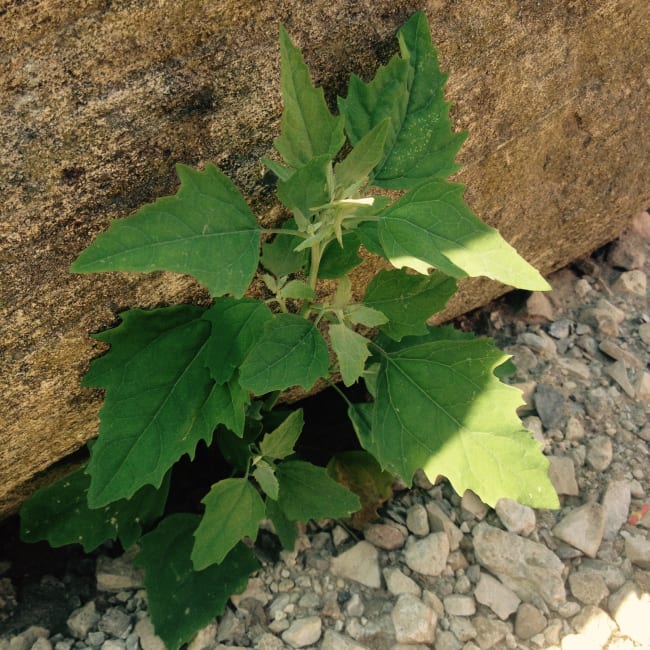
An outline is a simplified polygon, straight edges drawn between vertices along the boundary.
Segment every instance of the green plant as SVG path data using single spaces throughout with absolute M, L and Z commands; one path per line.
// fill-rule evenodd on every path
M 465 137 L 452 132 L 443 90 L 446 77 L 440 72 L 425 16 L 418 12 L 398 32 L 400 51 L 367 83 L 352 75 L 346 98 L 338 100 L 339 115 L 330 113 L 321 90 L 313 87 L 305 62 L 283 28 L 280 35 L 283 110 L 281 135 L 274 143 L 282 161 L 264 160 L 277 177 L 277 196 L 291 215 L 280 228 L 263 229 L 232 182 L 209 163 L 202 172 L 179 165 L 180 190 L 113 224 L 71 265 L 74 272 L 169 270 L 193 275 L 215 298 L 210 308 L 188 305 L 123 312 L 119 326 L 94 336 L 111 349 L 92 363 L 82 386 L 106 389 L 99 434 L 86 467 L 35 495 L 22 509 L 22 534 L 26 540 L 48 539 L 53 546 L 79 541 L 87 551 L 110 539 L 141 547 L 135 561 L 144 567 L 154 627 L 169 648 L 177 648 L 224 607 L 231 593 L 242 590 L 258 563 L 243 539 L 255 540 L 261 519 L 270 518 L 284 547 L 295 544 L 295 522 L 324 517 L 343 518 L 360 509 L 359 498 L 331 477 L 337 474 L 299 459 L 293 450 L 303 428 L 303 412 L 272 409 L 280 392 L 297 385 L 309 391 L 319 379 L 333 382 L 339 375 L 347 387 L 363 379 L 373 402 L 348 404 L 349 417 L 363 448 L 388 472 L 409 483 L 419 467 L 432 479 L 444 474 L 460 494 L 471 488 L 492 506 L 502 496 L 540 507 L 557 507 L 557 498 L 547 476 L 547 462 L 514 411 L 522 403 L 519 391 L 500 382 L 508 358 L 489 341 L 447 327 L 428 327 L 427 319 L 442 308 L 456 289 L 457 278 L 482 275 L 528 290 L 547 290 L 545 279 L 463 203 L 463 187 L 444 179 L 459 168 L 453 160 Z M 164 511 L 171 467 L 184 455 L 192 457 L 199 442 L 216 443 L 232 468 L 232 475 L 215 483 L 203 500 L 204 514 L 170 514 L 157 523 Z M 360 301 L 354 300 L 348 273 L 361 262 L 360 245 L 389 261 L 393 268 L 377 272 Z M 260 265 L 267 299 L 244 297 Z M 323 278 L 334 281 L 336 288 L 329 296 L 320 291 Z M 375 340 L 357 332 L 358 327 L 380 330 Z

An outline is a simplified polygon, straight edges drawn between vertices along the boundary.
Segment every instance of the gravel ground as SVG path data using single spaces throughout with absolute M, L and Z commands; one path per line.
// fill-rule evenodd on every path
M 630 232 L 592 257 L 552 275 L 552 293 L 526 296 L 516 293 L 464 319 L 513 355 L 519 371 L 509 380 L 522 388 L 527 402 L 520 415 L 549 455 L 551 476 L 562 503 L 559 511 L 536 510 L 502 499 L 493 511 L 470 492 L 459 497 L 445 481 L 432 486 L 422 475 L 411 490 L 398 490 L 382 510 L 382 519 L 359 534 L 338 521 L 311 523 L 298 540 L 296 551 L 265 561 L 244 594 L 234 597 L 225 614 L 198 634 L 189 649 L 218 648 L 357 650 L 413 649 L 470 650 L 495 648 L 575 650 L 650 648 L 650 467 L 648 463 L 650 434 L 650 320 L 646 279 L 650 273 L 650 213 L 641 213 Z M 40 545 L 27 549 L 16 541 L 15 521 L 0 528 L 0 650 L 138 650 L 163 650 L 152 630 L 140 574 L 113 548 L 86 557 L 74 549 L 51 551 Z

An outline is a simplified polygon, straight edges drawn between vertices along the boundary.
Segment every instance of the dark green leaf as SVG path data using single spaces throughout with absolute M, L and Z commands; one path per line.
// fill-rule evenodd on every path
M 336 241 L 332 241 L 326 248 L 320 262 L 318 277 L 322 279 L 337 279 L 342 277 L 355 267 L 362 263 L 362 259 L 358 254 L 360 243 L 359 239 L 355 232 L 351 232 L 343 235 L 343 247 Z
M 258 396 L 274 390 L 283 390 L 298 384 L 308 391 L 319 378 L 325 376 L 328 370 L 329 358 L 326 344 L 318 330 L 313 324 L 297 315 L 291 314 L 278 314 L 265 324 L 264 331 L 249 353 L 241 367 L 240 384 Z
M 240 472 L 245 472 L 249 466 L 252 457 L 250 449 L 250 445 L 257 439 L 261 432 L 261 423 L 246 420 L 244 432 L 243 436 L 238 435 L 229 429 L 219 426 L 216 431 L 215 438 L 220 451 L 227 463 Z
M 107 389 L 104 405 L 100 412 L 100 435 L 92 450 L 88 470 L 91 477 L 88 499 L 90 507 L 97 508 L 117 500 L 130 497 L 144 485 L 159 486 L 168 469 L 184 454 L 192 455 L 199 440 L 209 443 L 216 425 L 230 417 L 230 413 L 222 413 L 223 404 L 222 387 L 216 386 L 210 376 L 205 361 L 205 347 L 210 327 L 207 321 L 201 319 L 204 309 L 187 304 L 153 311 L 131 310 L 121 314 L 122 323 L 117 327 L 94 336 L 98 339 L 111 344 L 110 351 L 93 362 L 83 381 L 83 386 Z
M 263 266 L 277 277 L 286 276 L 300 271 L 305 267 L 308 257 L 308 251 L 304 250 L 298 251 L 293 250 L 304 240 L 298 236 L 276 234 L 274 238 L 271 242 L 265 242 L 262 246 L 262 251 L 261 262 Z M 282 230 L 296 230 L 296 224 L 294 219 L 290 217 L 282 226 Z
M 344 384 L 348 387 L 355 383 L 362 374 L 364 370 L 366 360 L 370 355 L 368 348 L 369 340 L 363 336 L 350 329 L 344 324 L 332 324 L 329 328 L 330 341 L 333 349 L 338 358 L 339 368 Z
M 96 239 L 77 259 L 70 270 L 79 273 L 110 271 L 133 271 L 144 272 L 164 270 L 190 274 L 206 285 L 213 297 L 229 293 L 240 296 L 247 290 L 257 268 L 261 230 L 253 214 L 232 182 L 212 165 L 208 163 L 203 173 L 181 165 L 176 168 L 182 185 L 176 195 L 159 199 L 155 203 L 145 206 L 128 218 L 112 222 L 108 231 L 99 235 Z
M 148 599 L 148 608 L 156 633 L 162 640 L 168 650 L 176 650 L 192 639 L 196 632 L 212 622 L 215 616 L 222 614 L 231 595 L 242 592 L 246 588 L 250 574 L 258 569 L 259 565 L 249 549 L 242 543 L 238 544 L 219 565 L 212 565 L 201 571 L 194 571 L 191 559 L 191 553 L 194 540 L 192 535 L 199 522 L 199 516 L 187 514 L 176 514 L 164 519 L 156 530 L 142 537 L 140 551 L 133 562 L 145 569 L 145 583 Z
M 358 497 L 329 477 L 325 469 L 303 461 L 293 460 L 279 463 L 276 469 L 276 473 L 280 486 L 278 502 L 278 506 L 289 520 L 307 522 L 310 518 L 318 519 L 326 517 L 337 518 L 346 517 L 360 508 L 360 503 Z
M 426 321 L 431 315 L 440 311 L 445 307 L 447 301 L 456 291 L 456 281 L 439 271 L 428 276 L 408 274 L 404 269 L 390 271 L 381 269 L 368 285 L 364 299 L 364 304 L 385 314 L 389 321 L 382 326 L 382 331 L 398 341 L 405 336 L 414 336 L 427 334 Z
M 303 409 L 297 409 L 289 414 L 283 422 L 275 429 L 272 432 L 265 435 L 259 445 L 260 452 L 264 457 L 275 460 L 279 460 L 285 458 L 294 452 L 294 447 L 302 431 L 304 424 L 303 413 Z
M 374 403 L 355 403 L 348 406 L 348 416 L 352 424 L 356 434 L 362 447 L 376 458 L 378 458 L 378 453 L 373 440 L 372 431 L 372 422 Z
M 228 478 L 215 483 L 208 494 L 201 502 L 207 507 L 195 534 L 195 543 L 191 556 L 194 568 L 199 571 L 213 564 L 220 564 L 235 545 L 244 537 L 256 538 L 260 521 L 265 515 L 265 506 L 257 491 L 247 478 Z
M 382 247 L 393 264 L 398 267 L 408 266 L 423 274 L 432 266 L 455 278 L 470 276 L 485 276 L 516 287 L 534 290 L 547 290 L 549 286 L 537 270 L 528 264 L 501 236 L 497 230 L 488 226 L 475 216 L 462 199 L 463 186 L 432 179 L 403 196 L 383 212 L 379 224 L 379 231 Z
M 270 498 L 266 498 L 266 513 L 268 517 L 272 522 L 276 532 L 284 549 L 291 551 L 295 550 L 294 549 L 297 535 L 296 522 L 289 520 L 280 508 L 277 502 Z
M 306 65 L 298 48 L 293 45 L 285 29 L 281 26 L 280 33 L 281 65 L 281 85 L 284 108 L 282 116 L 282 135 L 275 140 L 275 147 L 289 165 L 295 168 L 300 168 L 314 158 L 327 154 L 332 160 L 344 142 L 343 128 L 345 122 L 341 116 L 333 117 L 325 103 L 323 90 L 314 88 Z
M 487 504 L 494 505 L 499 498 L 505 497 L 536 507 L 557 508 L 557 496 L 548 477 L 548 462 L 530 433 L 523 430 L 515 411 L 522 403 L 520 391 L 501 383 L 493 374 L 494 369 L 508 358 L 487 339 L 432 341 L 385 354 L 377 384 L 377 398 L 374 408 L 369 449 L 384 467 L 409 483 L 415 471 L 421 467 L 432 481 L 439 475 L 446 475 L 459 495 L 472 488 Z
M 272 312 L 264 303 L 258 300 L 247 298 L 238 299 L 230 298 L 218 298 L 202 317 L 211 323 L 210 336 L 206 344 L 206 361 L 209 367 L 212 378 L 220 384 L 230 380 L 236 368 L 240 366 L 249 351 L 262 332 L 264 323 L 272 319 Z
M 357 227 L 356 232 L 359 237 L 361 242 L 366 249 L 371 253 L 387 259 L 389 258 L 383 249 L 379 238 L 378 225 L 377 221 L 368 221 L 362 223 Z
M 46 540 L 54 547 L 77 543 L 82 545 L 87 554 L 108 540 L 119 540 L 125 549 L 131 547 L 142 534 L 142 527 L 152 522 L 162 514 L 166 502 L 169 485 L 169 474 L 159 490 L 147 485 L 133 495 L 131 499 L 118 501 L 98 509 L 89 509 L 87 503 L 87 492 L 91 478 L 85 474 L 85 465 L 70 474 L 39 490 L 23 504 L 20 511 L 21 539 L 28 542 Z

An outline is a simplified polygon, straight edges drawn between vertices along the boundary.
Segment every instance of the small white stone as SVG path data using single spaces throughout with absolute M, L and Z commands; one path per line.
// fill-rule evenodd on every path
M 441 574 L 446 565 L 449 554 L 449 541 L 447 535 L 441 532 L 428 535 L 428 536 L 416 541 L 410 536 L 404 554 L 405 560 L 410 569 L 422 575 L 436 576 Z
M 398 595 L 402 593 L 409 593 L 419 598 L 421 594 L 421 589 L 413 579 L 407 576 L 397 567 L 387 567 L 383 569 L 383 574 L 387 587 L 388 591 L 394 595 Z
M 602 499 L 602 505 L 605 511 L 605 524 L 604 539 L 609 540 L 614 539 L 627 520 L 631 501 L 631 490 L 629 481 L 620 480 L 610 482 Z
M 588 503 L 575 509 L 561 519 L 559 523 L 552 530 L 554 536 L 586 554 L 590 557 L 595 557 L 603 537 L 605 522 L 605 512 L 601 505 L 596 503 Z
M 526 301 L 526 308 L 529 316 L 538 317 L 542 318 L 548 321 L 554 321 L 554 312 L 552 304 L 548 297 L 544 293 L 538 292 L 533 292 Z
M 647 292 L 647 275 L 642 271 L 637 269 L 631 271 L 623 272 L 612 285 L 612 289 L 620 293 L 636 295 L 643 297 L 645 297 Z
M 564 456 L 549 456 L 549 478 L 558 495 L 578 496 L 579 490 L 575 476 L 575 467 L 571 458 Z
M 480 498 L 471 490 L 466 490 L 463 495 L 461 501 L 461 506 L 462 510 L 471 513 L 476 519 L 480 521 L 485 518 L 489 510 L 489 506 L 482 502 Z
M 643 591 L 632 582 L 628 582 L 608 599 L 608 609 L 614 620 L 618 625 L 622 634 L 630 637 L 639 644 L 650 644 L 650 601 L 650 594 Z
M 488 607 L 503 620 L 506 620 L 510 615 L 516 611 L 521 601 L 515 593 L 494 577 L 482 571 L 478 584 L 475 589 L 474 596 L 478 602 Z
M 379 588 L 381 584 L 380 570 L 378 560 L 378 551 L 373 545 L 366 541 L 361 541 L 354 546 L 337 557 L 333 558 L 330 565 L 330 570 L 333 575 L 358 582 L 372 588 Z
M 601 472 L 606 470 L 611 463 L 613 455 L 613 447 L 611 437 L 604 435 L 600 435 L 593 438 L 588 445 L 586 459 L 588 464 L 595 470 Z
M 634 388 L 637 399 L 646 402 L 650 402 L 650 373 L 643 371 L 638 376 Z
M 401 594 L 391 612 L 391 617 L 395 630 L 395 636 L 398 643 L 413 644 L 419 643 L 430 644 L 434 641 L 437 617 L 434 611 L 413 595 L 407 594 Z
M 422 504 L 414 504 L 409 509 L 407 513 L 406 522 L 407 528 L 415 535 L 422 537 L 428 535 L 430 531 L 427 510 Z
M 536 526 L 536 519 L 534 510 L 528 506 L 523 505 L 511 499 L 501 498 L 496 504 L 495 510 L 499 518 L 508 531 L 525 536 L 530 535 Z
M 650 541 L 644 537 L 640 536 L 628 536 L 625 541 L 625 553 L 627 558 L 635 565 L 646 570 L 650 570 Z
M 473 616 L 476 612 L 476 604 L 474 598 L 470 596 L 456 594 L 452 594 L 443 598 L 443 602 L 446 613 L 450 616 Z
M 599 574 L 589 571 L 575 571 L 568 576 L 568 584 L 572 594 L 578 600 L 584 604 L 589 605 L 597 605 L 610 595 L 604 580 Z

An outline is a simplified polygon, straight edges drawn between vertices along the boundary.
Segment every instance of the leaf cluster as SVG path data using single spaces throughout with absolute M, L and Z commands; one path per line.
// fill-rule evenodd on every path
M 418 12 L 398 31 L 399 52 L 366 83 L 354 74 L 335 114 L 327 107 L 322 89 L 314 87 L 301 54 L 284 29 L 280 30 L 281 86 L 284 106 L 280 136 L 275 140 L 276 157 L 263 161 L 277 177 L 277 197 L 290 215 L 280 229 L 263 229 L 236 186 L 211 163 L 200 172 L 179 164 L 180 190 L 111 225 L 71 265 L 74 273 L 164 270 L 193 275 L 214 297 L 209 308 L 187 305 L 122 312 L 119 326 L 94 336 L 110 346 L 109 352 L 92 363 L 82 385 L 106 390 L 99 431 L 86 467 L 34 496 L 21 511 L 24 539 L 48 539 L 52 545 L 79 542 L 88 550 L 116 538 L 127 548 L 138 541 L 155 628 L 170 649 L 179 647 L 224 607 L 230 594 L 242 590 L 258 563 L 245 540 L 255 540 L 262 520 L 270 520 L 286 549 L 294 546 L 297 522 L 364 513 L 357 521 L 365 521 L 388 496 L 393 475 L 409 484 L 420 467 L 432 480 L 444 474 L 460 494 L 471 488 L 490 504 L 505 496 L 539 507 L 555 507 L 557 502 L 539 446 L 515 416 L 521 394 L 498 379 L 508 358 L 490 342 L 445 327 L 431 328 L 426 320 L 444 307 L 462 277 L 482 275 L 524 289 L 547 289 L 546 281 L 495 231 L 476 217 L 462 199 L 463 187 L 446 179 L 458 168 L 454 160 L 465 136 L 452 131 L 444 95 L 445 76 L 440 72 L 425 16 Z M 279 419 L 272 408 L 279 393 L 297 385 L 309 391 L 319 379 L 332 382 L 339 376 L 347 387 L 363 380 L 372 400 L 347 406 L 351 424 L 364 451 L 334 460 L 327 471 L 300 458 L 294 450 L 304 424 L 300 408 Z M 217 445 L 233 469 L 230 477 L 214 482 L 197 513 L 164 515 L 171 468 L 185 455 L 192 458 L 200 442 Z M 349 273 L 362 262 L 360 246 L 384 258 L 390 267 L 374 276 L 360 301 L 353 298 Z M 265 300 L 245 296 L 256 273 L 265 281 Z M 322 280 L 335 281 L 336 293 L 323 299 Z M 376 339 L 361 333 L 380 330 Z

